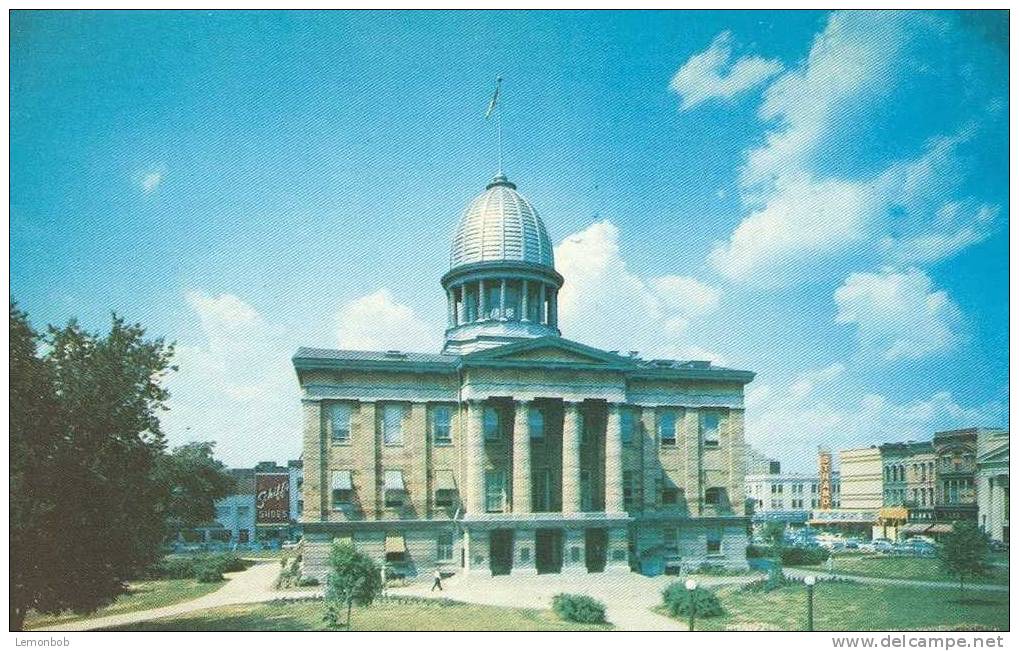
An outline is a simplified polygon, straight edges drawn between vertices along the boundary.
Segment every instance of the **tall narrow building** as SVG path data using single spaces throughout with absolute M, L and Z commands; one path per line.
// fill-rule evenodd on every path
M 468 206 L 455 229 L 448 271 L 440 279 L 448 301 L 445 343 L 440 353 L 301 349 L 292 358 L 302 392 L 304 461 L 304 572 L 322 577 L 330 543 L 342 539 L 386 564 L 390 575 L 428 575 L 437 567 L 446 572 L 495 574 L 637 571 L 655 575 L 670 566 L 745 566 L 743 391 L 754 373 L 715 366 L 706 361 L 648 360 L 596 349 L 560 336 L 557 303 L 564 279 L 555 269 L 552 243 L 536 210 L 501 173 Z

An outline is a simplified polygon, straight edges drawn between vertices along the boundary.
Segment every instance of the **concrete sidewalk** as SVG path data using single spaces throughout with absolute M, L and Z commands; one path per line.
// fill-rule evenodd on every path
M 226 582 L 220 589 L 196 599 L 159 608 L 102 617 L 85 619 L 40 629 L 32 629 L 37 632 L 46 631 L 84 631 L 117 626 L 166 617 L 172 617 L 210 608 L 245 603 L 256 603 L 277 599 L 284 594 L 273 589 L 280 570 L 279 562 L 260 562 L 243 571 L 225 574 Z

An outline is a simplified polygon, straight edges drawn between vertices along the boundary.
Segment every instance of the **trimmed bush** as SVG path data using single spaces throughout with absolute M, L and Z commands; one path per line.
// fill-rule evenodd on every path
M 155 579 L 181 579 L 198 578 L 199 568 L 206 567 L 211 568 L 221 577 L 222 573 L 241 571 L 247 568 L 251 564 L 235 554 L 229 553 L 221 553 L 212 555 L 180 556 L 165 557 L 161 559 L 147 571 L 146 578 Z
M 783 565 L 791 566 L 806 565 L 814 565 L 819 564 L 827 560 L 829 556 L 829 551 L 820 547 L 812 547 L 808 548 L 800 547 L 790 547 L 781 549 L 780 558 Z
M 662 593 L 664 606 L 673 617 L 689 617 L 692 608 L 696 618 L 708 618 L 723 615 L 724 611 L 715 593 L 700 587 L 692 591 L 688 590 L 683 582 L 677 582 L 668 586 Z
M 798 582 L 785 576 L 780 567 L 773 567 L 769 572 L 767 577 L 749 583 L 744 585 L 740 588 L 740 592 L 750 592 L 748 593 L 762 592 L 767 593 Z
M 217 566 L 213 563 L 207 563 L 203 564 L 199 564 L 195 569 L 195 579 L 201 583 L 213 583 L 223 581 L 223 577 Z
M 581 623 L 605 623 L 605 605 L 590 597 L 583 595 L 561 593 L 554 596 L 553 601 L 553 610 L 562 620 Z

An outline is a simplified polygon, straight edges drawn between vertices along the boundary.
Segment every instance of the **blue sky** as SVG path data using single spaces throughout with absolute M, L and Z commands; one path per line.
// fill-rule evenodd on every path
M 77 317 L 98 330 L 112 309 L 179 343 L 181 367 L 165 426 L 174 445 L 193 438 L 218 440 L 220 455 L 232 465 L 299 455 L 299 402 L 288 358 L 298 345 L 437 349 L 446 313 L 438 279 L 448 265 L 449 236 L 463 207 L 495 171 L 495 129 L 482 117 L 496 74 L 504 75 L 505 170 L 541 213 L 557 246 L 557 267 L 568 277 L 561 308 L 564 336 L 611 349 L 639 349 L 644 356 L 703 357 L 759 372 L 748 396 L 747 441 L 792 467 L 811 468 L 817 444 L 840 447 L 927 436 L 937 428 L 1007 424 L 1007 18 L 1003 12 L 502 12 L 474 13 L 14 12 L 11 24 L 11 292 L 38 325 Z

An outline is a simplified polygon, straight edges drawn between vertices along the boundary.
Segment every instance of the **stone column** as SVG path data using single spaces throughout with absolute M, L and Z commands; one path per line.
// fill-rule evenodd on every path
M 520 320 L 525 322 L 529 321 L 529 284 L 527 280 L 521 280 L 521 309 Z
M 500 319 L 505 320 L 507 312 L 506 307 L 506 289 L 507 283 L 506 279 L 502 279 L 500 286 L 500 302 L 499 315 Z
M 557 290 L 553 288 L 550 292 L 549 299 L 549 317 L 548 319 L 550 327 L 557 328 Z
M 479 294 L 478 299 L 478 320 L 484 320 L 488 318 L 487 299 L 484 280 L 478 280 L 478 287 Z
M 562 451 L 562 513 L 577 513 L 581 511 L 580 479 L 580 454 L 581 422 L 580 403 L 574 402 L 564 402 L 564 413 Z
M 517 514 L 531 512 L 531 467 L 530 458 L 529 405 L 527 401 L 519 401 L 514 402 L 515 410 L 512 443 L 512 463 L 513 467 L 512 488 L 512 513 Z
M 619 513 L 624 511 L 623 498 L 622 440 L 621 407 L 618 403 L 609 403 L 608 408 L 607 423 L 605 439 L 605 513 Z
M 485 502 L 484 495 L 485 490 L 484 463 L 485 446 L 483 434 L 483 405 L 481 401 L 471 400 L 468 403 L 466 443 L 465 449 L 466 455 L 467 477 L 466 508 L 469 517 L 474 517 L 485 512 L 484 506 Z
M 448 303 L 448 327 L 454 327 L 457 325 L 456 320 L 456 299 L 454 290 L 451 286 L 447 291 Z
M 545 310 L 546 306 L 547 292 L 545 283 L 541 283 L 539 288 L 538 317 L 538 323 L 545 324 L 547 323 L 546 314 Z

